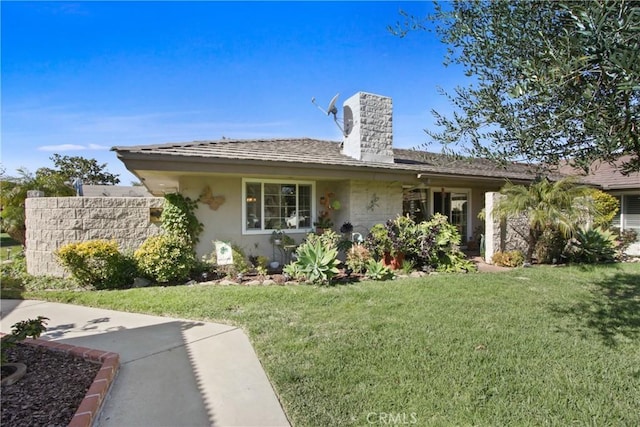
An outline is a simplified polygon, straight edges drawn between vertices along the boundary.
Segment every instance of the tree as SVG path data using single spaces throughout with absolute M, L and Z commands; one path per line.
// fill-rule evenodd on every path
M 436 6 L 435 13 L 423 20 L 407 15 L 407 21 L 390 29 L 401 36 L 412 30 L 429 30 L 428 22 L 432 22 L 442 42 L 449 46 L 444 65 L 456 64 L 462 66 L 472 83 L 455 89 L 453 94 L 444 92 L 457 110 L 450 116 L 433 111 L 441 131 L 426 131 L 434 141 L 444 144 L 447 150 L 459 151 L 456 147 L 466 147 L 473 155 L 505 161 L 516 160 L 555 165 L 565 160 L 586 171 L 594 160 L 613 162 L 623 154 L 630 154 L 632 159 L 620 166 L 623 173 L 640 170 L 640 60 L 640 2 L 620 0 L 575 1 L 459 0 Z
M 53 161 L 56 169 L 46 168 L 39 168 L 36 172 L 36 177 L 42 177 L 57 174 L 61 175 L 68 181 L 72 181 L 76 178 L 81 178 L 85 185 L 115 185 L 120 182 L 118 175 L 112 174 L 106 171 L 107 163 L 99 164 L 96 159 L 89 159 L 79 156 L 62 156 L 58 153 L 49 158 Z
M 528 246 L 526 257 L 527 262 L 531 262 L 538 242 L 545 230 L 552 229 L 568 237 L 574 232 L 581 219 L 585 219 L 586 215 L 593 215 L 595 211 L 589 195 L 591 189 L 586 186 L 576 184 L 577 177 L 569 177 L 558 181 L 552 182 L 545 178 L 540 179 L 527 186 L 508 183 L 499 191 L 502 196 L 494 206 L 492 216 L 503 219 L 517 217 L 525 214 L 529 226 L 527 242 Z
M 25 202 L 28 190 L 39 190 L 44 191 L 47 196 L 57 197 L 62 196 L 70 196 L 74 194 L 74 190 L 65 183 L 65 177 L 59 174 L 53 174 L 42 176 L 35 176 L 24 169 L 18 169 L 19 177 L 14 179 L 3 176 L 0 180 L 0 202 L 1 210 L 0 217 L 2 221 L 3 228 L 9 235 L 13 239 L 25 245 L 26 237 L 25 214 Z

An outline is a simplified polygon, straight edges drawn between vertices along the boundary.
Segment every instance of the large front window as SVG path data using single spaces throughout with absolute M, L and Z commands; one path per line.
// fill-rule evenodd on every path
M 244 191 L 243 198 L 245 202 L 243 212 L 245 232 L 251 232 L 270 231 L 276 229 L 295 229 L 306 230 L 310 229 L 313 221 L 313 184 L 309 182 L 280 182 L 268 180 L 253 180 L 245 179 L 244 184 Z

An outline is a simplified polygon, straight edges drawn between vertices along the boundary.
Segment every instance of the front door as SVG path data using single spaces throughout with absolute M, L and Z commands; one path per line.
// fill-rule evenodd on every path
M 461 236 L 462 245 L 465 245 L 468 240 L 468 234 L 467 230 L 468 222 L 468 193 L 464 192 L 440 191 L 433 191 L 433 213 L 440 213 L 447 217 L 449 221 L 452 225 L 456 226 Z

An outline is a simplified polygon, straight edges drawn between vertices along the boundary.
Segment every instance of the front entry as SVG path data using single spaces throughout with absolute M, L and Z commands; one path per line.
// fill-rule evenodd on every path
M 452 225 L 456 226 L 461 236 L 461 240 L 463 245 L 468 241 L 468 234 L 467 230 L 468 226 L 468 193 L 464 192 L 451 192 L 442 190 L 443 191 L 433 191 L 433 213 L 439 213 L 447 217 L 449 221 Z

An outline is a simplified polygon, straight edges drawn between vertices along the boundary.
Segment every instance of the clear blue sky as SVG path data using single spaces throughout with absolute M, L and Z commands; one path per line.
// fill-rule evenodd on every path
M 433 33 L 415 32 L 402 39 L 389 34 L 386 27 L 403 19 L 398 13 L 401 9 L 418 16 L 426 15 L 433 6 L 428 2 L 41 2 L 1 2 L 2 165 L 11 176 L 20 165 L 34 172 L 38 167 L 53 165 L 49 158 L 54 153 L 92 158 L 108 163 L 108 171 L 119 174 L 124 186 L 135 179 L 109 149 L 116 145 L 132 145 L 228 138 L 306 137 L 337 140 L 342 138 L 335 124 L 310 103 L 313 96 L 324 108 L 335 93 L 340 93 L 339 105 L 358 90 L 392 97 L 394 107 L 394 146 L 412 148 L 427 141 L 423 129 L 432 126 L 431 108 L 450 110 L 447 100 L 437 92 L 438 85 L 449 89 L 464 79 L 461 71 L 442 66 L 445 48 Z

